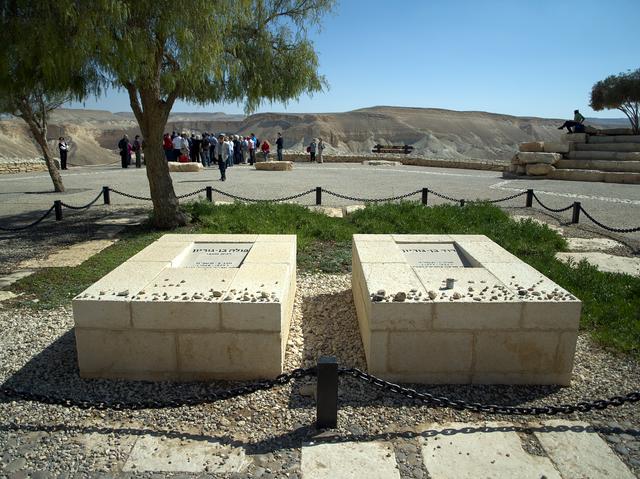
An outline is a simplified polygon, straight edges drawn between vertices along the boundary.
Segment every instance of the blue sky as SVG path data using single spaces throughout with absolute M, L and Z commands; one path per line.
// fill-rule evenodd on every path
M 523 116 L 570 117 L 577 107 L 587 116 L 623 117 L 619 111 L 593 112 L 588 106 L 590 89 L 595 82 L 611 74 L 640 67 L 638 24 L 640 17 L 640 0 L 586 0 L 574 1 L 546 0 L 416 0 L 399 1 L 368 0 L 343 0 L 338 2 L 334 13 L 322 19 L 322 30 L 310 33 L 320 57 L 320 71 L 329 81 L 329 89 L 312 97 L 305 96 L 286 105 L 265 103 L 258 112 L 338 112 L 379 105 L 444 108 L 458 110 L 479 110 Z M 100 99 L 86 101 L 84 107 L 116 111 L 130 111 L 126 94 L 113 90 Z M 204 107 L 178 102 L 173 111 L 223 111 L 227 113 L 243 113 L 242 104 L 215 104 Z M 75 102 L 71 107 L 83 107 Z

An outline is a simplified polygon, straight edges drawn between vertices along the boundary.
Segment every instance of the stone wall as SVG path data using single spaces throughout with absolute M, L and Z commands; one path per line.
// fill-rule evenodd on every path
M 0 158 L 0 174 L 8 174 L 32 172 L 47 171 L 47 167 L 46 164 L 42 158 L 23 159 L 15 158 Z M 60 168 L 59 160 L 54 159 L 57 168 Z

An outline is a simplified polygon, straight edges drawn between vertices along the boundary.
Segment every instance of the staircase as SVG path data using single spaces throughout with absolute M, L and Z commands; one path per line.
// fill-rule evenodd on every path
M 569 144 L 569 152 L 563 154 L 563 158 L 555 165 L 556 170 L 549 174 L 547 178 L 578 181 L 593 181 L 600 182 L 640 184 L 640 135 L 590 135 L 582 133 L 566 134 L 562 139 Z

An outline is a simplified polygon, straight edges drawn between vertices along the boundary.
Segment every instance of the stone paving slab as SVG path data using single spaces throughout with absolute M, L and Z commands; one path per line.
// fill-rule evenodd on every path
M 182 472 L 235 473 L 244 471 L 249 464 L 242 448 L 234 448 L 205 440 L 196 440 L 173 438 L 168 438 L 161 436 L 144 435 L 140 437 L 136 442 L 123 468 L 123 472 Z
M 71 267 L 79 265 L 91 257 L 115 243 L 118 240 L 110 239 L 100 239 L 96 240 L 92 240 L 76 244 L 62 250 L 53 253 L 44 259 L 32 259 L 21 262 L 17 268 L 43 268 L 66 267 Z
M 432 424 L 428 430 L 437 434 L 422 440 L 422 453 L 424 464 L 432 479 L 518 478 L 523 479 L 539 479 L 543 477 L 547 479 L 563 479 L 552 463 L 548 458 L 529 454 L 523 449 L 521 440 L 516 431 L 510 431 L 506 423 L 487 423 L 484 429 L 479 424 L 459 423 L 450 423 L 446 424 Z
M 14 283 L 23 278 L 29 276 L 36 271 L 29 269 L 27 270 L 22 270 L 16 271 L 8 275 L 0 276 L 0 289 L 6 288 L 10 286 Z
M 366 442 L 360 443 L 346 442 L 342 443 L 308 444 L 302 447 L 301 460 L 301 474 L 303 479 L 359 479 L 365 477 L 369 479 L 400 479 L 393 448 L 389 443 L 381 442 Z
M 571 422 L 559 420 L 550 420 L 542 423 L 543 426 L 549 427 L 551 431 L 535 431 L 535 435 L 549 457 L 564 478 L 598 479 L 602 478 L 631 479 L 635 477 L 602 439 L 594 432 L 589 432 L 587 423 Z
M 640 258 L 617 256 L 599 252 L 576 252 L 564 253 L 556 253 L 556 258 L 562 261 L 567 262 L 572 259 L 574 263 L 579 263 L 582 259 L 597 267 L 600 271 L 614 273 L 626 274 L 640 277 Z
M 623 244 L 614 240 L 606 238 L 579 238 L 567 237 L 568 249 L 572 252 L 585 252 L 606 251 L 618 247 L 623 247 Z

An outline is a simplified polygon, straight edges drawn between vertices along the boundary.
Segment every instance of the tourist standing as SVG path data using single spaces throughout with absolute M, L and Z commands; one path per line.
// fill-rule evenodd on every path
M 189 162 L 190 146 L 187 134 L 186 133 L 182 133 L 181 138 L 182 138 L 181 143 L 181 147 L 179 155 L 179 161 L 182 162 Z
M 163 148 L 167 161 L 172 161 L 173 153 L 173 146 L 172 139 L 168 133 L 165 133 L 163 139 Z
M 277 135 L 276 145 L 277 149 L 277 161 L 282 161 L 283 159 L 283 140 L 281 132 L 278 132 Z
M 234 135 L 233 139 L 234 151 L 234 164 L 241 164 L 242 162 L 241 140 L 239 135 Z
M 210 166 L 210 155 L 209 157 L 210 149 L 210 142 L 208 133 L 204 132 L 202 137 L 201 152 L 200 151 L 201 162 L 204 168 Z
M 136 135 L 133 144 L 132 149 L 135 155 L 136 161 L 136 168 L 141 168 L 141 164 L 142 158 L 141 159 L 142 151 L 142 142 L 139 135 Z
M 265 140 L 262 142 L 261 149 L 264 159 L 264 161 L 267 162 L 268 160 L 269 155 L 270 151 L 270 145 L 267 140 Z
M 127 135 L 125 134 L 121 140 L 119 141 L 118 146 L 121 158 L 121 168 L 128 168 L 130 161 L 130 150 L 131 146 Z
M 225 147 L 226 161 L 227 167 L 231 167 L 234 166 L 234 147 L 233 142 L 230 136 L 229 136 L 225 138 Z
M 182 138 L 180 135 L 176 135 L 172 140 L 173 148 L 173 156 L 172 160 L 175 161 L 179 161 L 180 156 L 182 147 Z
M 63 170 L 67 170 L 67 158 L 69 147 L 67 143 L 66 142 L 64 137 L 59 137 L 59 143 L 58 145 L 60 157 L 60 161 L 61 169 Z
M 226 146 L 224 140 L 224 135 L 219 135 L 217 143 L 215 148 L 217 160 L 218 165 L 221 177 L 220 180 L 222 181 L 226 181 L 226 167 L 227 169 L 226 160 L 224 157 Z
M 190 152 L 191 162 L 200 162 L 200 157 L 201 147 L 202 141 L 200 135 L 192 135 L 192 139 L 191 143 Z
M 315 162 L 316 160 L 316 153 L 317 145 L 315 137 L 310 144 L 308 148 L 308 152 L 310 153 L 310 162 Z
M 249 164 L 252 165 L 255 163 L 255 151 L 256 145 L 255 147 L 255 142 L 252 136 L 251 136 L 247 138 L 249 153 Z
M 322 138 L 319 138 L 317 146 L 317 161 L 319 164 L 323 163 L 323 151 L 325 148 L 325 146 Z

